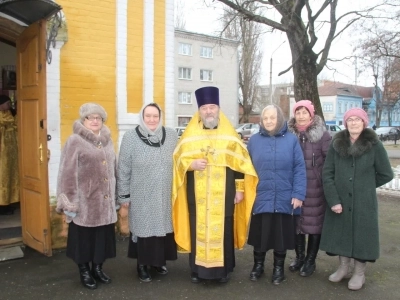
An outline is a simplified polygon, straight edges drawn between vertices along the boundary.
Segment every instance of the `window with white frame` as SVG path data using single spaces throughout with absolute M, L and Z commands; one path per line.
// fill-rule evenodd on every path
M 179 54 L 184 55 L 192 55 L 192 46 L 191 44 L 183 43 L 179 43 Z
M 331 103 L 323 103 L 323 111 L 326 112 L 333 112 L 333 104 Z
M 179 79 L 183 79 L 190 80 L 192 79 L 192 72 L 191 68 L 181 67 L 179 69 Z
M 210 70 L 200 70 L 200 80 L 203 81 L 212 81 L 213 79 L 213 72 Z
M 342 103 L 340 100 L 338 103 L 338 111 L 339 113 L 343 113 L 343 110 Z
M 183 127 L 184 127 L 190 122 L 191 118 L 191 116 L 178 116 L 178 126 Z
M 200 49 L 200 57 L 207 58 L 213 58 L 213 49 L 210 47 L 201 46 Z
M 191 96 L 191 92 L 178 92 L 178 104 L 192 104 Z

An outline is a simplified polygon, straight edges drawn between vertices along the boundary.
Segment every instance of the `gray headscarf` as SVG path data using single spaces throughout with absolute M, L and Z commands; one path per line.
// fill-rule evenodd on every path
M 283 113 L 280 107 L 274 104 L 270 104 L 272 105 L 268 105 L 262 110 L 260 118 L 260 123 L 261 127 L 266 134 L 270 136 L 274 136 L 275 135 L 282 130 L 283 126 L 285 125 L 285 121 Z M 277 122 L 276 127 L 272 130 L 270 131 L 266 130 L 266 129 L 263 124 L 263 117 L 265 110 L 275 109 L 277 113 Z
M 139 130 L 147 139 L 150 143 L 157 143 L 161 142 L 162 136 L 162 126 L 163 122 L 162 117 L 162 112 L 160 107 L 155 103 L 146 103 L 142 108 L 139 113 Z M 155 131 L 150 130 L 147 126 L 144 121 L 144 111 L 147 106 L 152 106 L 158 109 L 160 115 L 159 122 L 159 123 Z

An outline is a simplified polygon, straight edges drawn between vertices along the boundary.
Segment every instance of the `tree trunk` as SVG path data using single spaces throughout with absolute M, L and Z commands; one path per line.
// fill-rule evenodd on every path
M 291 41 L 299 39 L 301 37 L 297 37 L 295 33 L 287 32 L 287 35 L 291 50 L 292 55 L 292 59 L 294 79 L 294 93 L 295 101 L 297 102 L 301 100 L 310 100 L 314 104 L 315 112 L 317 115 L 324 119 L 324 118 L 320 101 L 318 91 L 317 74 L 318 76 L 317 67 L 317 55 L 311 50 L 304 49 L 304 50 L 298 48 L 298 44 L 291 42 Z

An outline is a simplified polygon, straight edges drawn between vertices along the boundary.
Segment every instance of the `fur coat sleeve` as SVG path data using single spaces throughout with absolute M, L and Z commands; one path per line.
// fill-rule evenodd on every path
M 76 136 L 71 136 L 67 141 L 62 151 L 61 156 L 57 186 L 57 204 L 56 211 L 61 214 L 63 211 L 67 211 L 75 213 L 79 213 L 78 196 L 78 149 L 77 145 Z

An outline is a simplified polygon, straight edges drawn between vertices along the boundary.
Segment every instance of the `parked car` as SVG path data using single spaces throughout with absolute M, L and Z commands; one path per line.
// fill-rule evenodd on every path
M 243 139 L 243 142 L 247 144 L 251 136 L 259 132 L 260 129 L 260 125 L 258 124 L 253 124 L 252 128 L 251 129 L 249 134 L 244 135 L 242 139 Z
M 399 132 L 397 128 L 395 127 L 380 127 L 375 130 L 375 131 L 381 141 L 394 140 L 394 141 L 399 139 Z
M 338 132 L 342 130 L 338 125 L 336 125 L 326 124 L 326 128 L 328 132 L 329 132 L 332 137 Z
M 240 124 L 236 127 L 236 131 L 239 135 L 242 140 L 244 136 L 250 134 L 251 130 L 254 126 L 259 126 L 258 124 L 252 123 L 242 123 L 244 124 Z
M 176 130 L 178 135 L 178 139 L 179 139 L 185 130 L 186 127 L 176 127 L 175 130 Z

